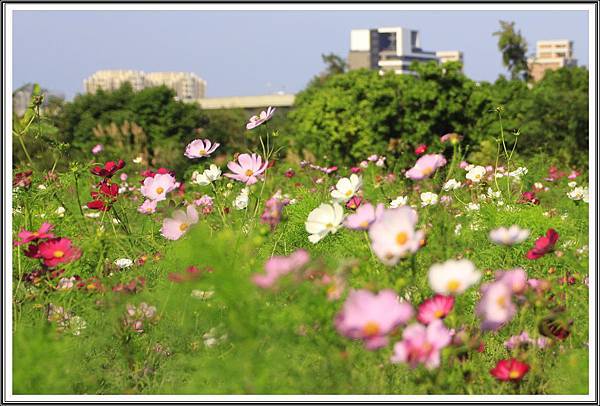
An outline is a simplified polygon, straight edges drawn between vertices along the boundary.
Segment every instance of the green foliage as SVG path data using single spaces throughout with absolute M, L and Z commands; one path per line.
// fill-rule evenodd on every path
M 527 40 L 522 36 L 520 31 L 515 31 L 515 22 L 500 21 L 501 31 L 494 32 L 493 36 L 498 36 L 498 49 L 502 52 L 503 63 L 507 68 L 511 75 L 511 79 L 515 80 L 520 79 L 527 80 L 529 76 L 529 70 L 527 62 Z

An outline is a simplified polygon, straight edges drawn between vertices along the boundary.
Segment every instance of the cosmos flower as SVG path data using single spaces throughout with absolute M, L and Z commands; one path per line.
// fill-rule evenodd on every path
M 417 156 L 424 154 L 427 150 L 428 149 L 427 145 L 423 144 L 419 144 L 415 149 L 415 151 L 414 151 Z
M 439 366 L 440 362 L 440 351 L 450 343 L 451 339 L 450 331 L 446 328 L 441 320 L 437 319 L 431 322 L 427 327 L 416 323 L 409 326 L 403 331 L 403 339 L 394 345 L 394 352 L 390 360 L 393 363 L 408 363 L 413 369 L 419 364 L 424 364 L 427 369 L 433 369 Z
M 261 111 L 261 112 L 258 117 L 257 115 L 250 117 L 249 121 L 246 126 L 247 130 L 251 130 L 259 126 L 265 122 L 271 119 L 276 109 L 272 107 L 268 107 L 266 111 Z
M 406 196 L 399 196 L 390 202 L 390 208 L 397 208 L 402 206 L 406 206 L 408 203 L 408 197 Z
M 200 139 L 196 139 L 189 143 L 186 147 L 184 155 L 188 158 L 192 159 L 197 158 L 202 158 L 210 156 L 219 146 L 221 144 L 217 143 L 212 144 L 210 140 L 206 139 L 202 140 Z
M 96 144 L 92 149 L 91 151 L 93 155 L 96 155 L 103 151 L 104 148 L 102 144 Z
M 423 207 L 437 204 L 439 199 L 437 194 L 430 192 L 424 192 L 420 194 L 421 202 L 421 206 Z
M 519 361 L 515 358 L 499 360 L 494 368 L 490 370 L 490 374 L 499 380 L 504 381 L 520 381 L 529 370 L 530 369 L 529 365 Z
M 254 184 L 258 181 L 258 177 L 266 170 L 268 163 L 266 162 L 262 163 L 262 158 L 258 155 L 253 153 L 252 155 L 248 154 L 243 154 L 239 155 L 237 162 L 233 161 L 228 163 L 228 168 L 234 173 L 228 173 L 224 176 L 240 181 L 248 185 Z
M 435 264 L 430 267 L 428 277 L 430 286 L 434 292 L 444 295 L 454 295 L 463 293 L 467 289 L 479 281 L 481 273 L 475 269 L 475 265 L 470 261 L 466 259 L 456 260 L 451 259 L 441 264 Z
M 526 240 L 531 232 L 527 229 L 522 229 L 517 225 L 513 225 L 508 228 L 502 227 L 497 228 L 490 231 L 489 237 L 491 241 L 497 244 L 510 246 L 518 244 Z
M 377 220 L 372 223 L 369 229 L 369 236 L 371 240 L 373 250 L 380 260 L 387 265 L 394 265 L 398 263 L 400 259 L 418 250 L 424 237 L 424 232 L 420 230 L 416 232 L 415 227 L 418 220 L 418 216 L 415 210 L 406 206 L 394 209 L 384 210 Z
M 512 301 L 512 289 L 505 283 L 497 280 L 496 282 L 485 284 L 481 287 L 482 297 L 476 308 L 476 312 L 482 320 L 481 330 L 497 330 L 510 321 L 516 312 L 516 307 Z
M 476 166 L 472 168 L 471 168 L 465 176 L 468 180 L 470 180 L 474 183 L 478 183 L 483 180 L 483 179 L 487 172 L 485 167 L 481 166 Z
M 141 193 L 147 198 L 151 200 L 160 201 L 166 200 L 166 194 L 170 192 L 176 188 L 176 181 L 174 177 L 170 174 L 166 173 L 167 174 L 155 174 L 154 177 L 146 177 L 141 188 Z
M 117 162 L 111 161 L 107 161 L 103 166 L 97 165 L 92 168 L 91 171 L 92 174 L 105 178 L 109 178 L 113 176 L 117 171 L 121 169 L 125 166 L 125 162 L 120 158 Z
M 353 174 L 348 178 L 342 178 L 337 182 L 336 187 L 331 193 L 332 198 L 339 203 L 346 202 L 356 194 L 359 190 L 362 185 L 362 177 L 355 174 Z
M 146 199 L 143 203 L 138 209 L 138 212 L 145 214 L 149 214 L 154 213 L 156 212 L 157 202 L 158 201 L 154 200 Z
M 342 207 L 335 201 L 333 205 L 324 203 L 310 212 L 305 225 L 306 230 L 309 234 L 309 241 L 314 244 L 321 240 L 329 233 L 336 233 L 341 226 L 344 216 Z
M 252 276 L 252 282 L 262 288 L 269 288 L 273 286 L 280 277 L 302 269 L 310 260 L 310 256 L 307 251 L 300 249 L 288 256 L 273 256 L 266 262 L 264 268 L 266 273 L 262 274 L 256 274 Z
M 189 205 L 185 212 L 182 210 L 176 210 L 173 214 L 171 218 L 164 218 L 161 230 L 161 234 L 166 238 L 170 240 L 176 240 L 186 233 L 191 225 L 198 222 L 198 213 L 193 205 Z
M 47 240 L 39 244 L 37 248 L 37 256 L 42 259 L 45 266 L 50 267 L 54 267 L 60 264 L 66 264 L 78 259 L 81 255 L 81 251 L 73 246 L 71 240 L 64 238 L 52 238 L 54 239 Z
M 421 323 L 426 325 L 437 319 L 442 319 L 447 316 L 452 309 L 454 305 L 455 300 L 453 296 L 447 296 L 436 294 L 435 296 L 424 301 L 418 308 L 417 320 Z
M 24 229 L 21 230 L 18 235 L 19 239 L 14 242 L 14 246 L 18 246 L 39 240 L 44 239 L 55 238 L 54 234 L 49 232 L 55 227 L 52 224 L 44 222 L 37 231 L 32 232 Z
M 461 187 L 461 183 L 456 180 L 456 179 L 453 178 L 444 183 L 442 190 L 447 191 L 453 190 L 457 189 Z
M 354 230 L 367 230 L 371 224 L 379 218 L 383 214 L 384 210 L 384 205 L 380 203 L 376 207 L 369 203 L 365 203 L 358 208 L 355 213 L 348 216 L 343 224 L 347 227 Z
M 367 349 L 372 350 L 385 346 L 388 342 L 388 334 L 399 325 L 404 324 L 413 316 L 412 306 L 406 302 L 400 302 L 395 292 L 388 289 L 375 294 L 367 290 L 351 290 L 341 310 L 335 318 L 335 327 L 340 334 L 349 338 L 363 340 Z
M 529 260 L 534 260 L 538 259 L 542 257 L 547 253 L 553 250 L 555 245 L 559 238 L 559 234 L 553 229 L 551 228 L 547 230 L 546 235 L 539 238 L 536 241 L 533 248 L 529 250 L 526 256 Z
M 448 133 L 440 137 L 440 142 L 444 143 L 449 141 L 451 144 L 455 144 L 461 141 L 463 138 L 462 136 L 456 133 Z
M 447 162 L 444 156 L 440 154 L 428 154 L 419 158 L 416 162 L 414 166 L 405 173 L 406 177 L 412 180 L 421 180 L 429 177 L 439 168 L 444 166 Z

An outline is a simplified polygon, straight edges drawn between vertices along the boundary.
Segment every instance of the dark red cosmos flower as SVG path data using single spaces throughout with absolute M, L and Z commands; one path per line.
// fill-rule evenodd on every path
M 574 322 L 566 317 L 562 311 L 557 311 L 545 317 L 539 322 L 538 326 L 538 330 L 543 336 L 560 340 L 566 339 L 570 334 L 570 329 Z
M 157 174 L 169 174 L 173 176 L 175 176 L 175 172 L 166 168 L 162 167 L 160 167 L 155 172 L 149 169 L 146 170 L 141 173 L 142 177 L 146 178 L 148 177 L 152 177 L 152 178 Z M 142 182 L 143 184 L 143 179 Z
M 117 183 L 112 183 L 106 178 L 100 185 L 98 191 L 91 192 L 91 197 L 95 200 L 87 203 L 87 207 L 91 209 L 99 210 L 103 211 L 107 211 L 117 198 L 118 194 L 119 187 Z
M 552 228 L 547 230 L 546 235 L 538 238 L 534 244 L 534 246 L 526 255 L 527 259 L 533 260 L 538 259 L 542 257 L 553 249 L 556 243 L 559 238 L 559 234 Z
M 54 238 L 54 234 L 48 232 L 53 229 L 53 225 L 49 223 L 43 223 L 40 227 L 38 231 L 33 232 L 23 229 L 18 233 L 19 240 L 15 241 L 13 245 L 17 246 L 32 242 L 43 239 Z
M 276 163 L 276 160 L 273 160 L 269 161 L 268 166 L 267 164 L 267 169 L 274 167 Z
M 539 200 L 536 196 L 535 192 L 531 191 L 526 191 L 528 192 L 523 192 L 520 200 L 518 201 L 521 203 L 530 203 L 535 205 L 539 205 L 540 201 Z
M 125 161 L 120 158 L 117 162 L 111 161 L 106 162 L 103 167 L 99 165 L 94 166 L 91 170 L 91 174 L 105 178 L 109 178 L 113 176 L 118 170 L 122 169 L 125 165 Z
M 169 273 L 168 278 L 171 281 L 177 283 L 186 282 L 197 279 L 204 273 L 211 273 L 213 272 L 212 268 L 208 267 L 204 267 L 202 270 L 194 266 L 190 266 L 186 268 L 185 272 L 181 273 Z
M 40 244 L 37 249 L 39 257 L 43 259 L 44 265 L 48 267 L 54 267 L 59 264 L 68 263 L 78 259 L 81 255 L 81 251 L 72 245 L 71 239 L 62 238 L 56 238 L 45 241 Z
M 414 152 L 415 152 L 416 155 L 420 155 L 424 154 L 427 150 L 428 149 L 427 145 L 423 144 L 421 144 L 416 147 Z
M 504 381 L 520 381 L 529 370 L 530 366 L 514 358 L 510 358 L 512 359 L 507 359 L 498 361 L 496 367 L 490 370 L 490 374 L 499 380 Z
M 362 172 L 362 168 L 358 167 L 351 167 L 350 171 L 352 172 L 350 173 L 356 174 Z
M 288 170 L 284 173 L 284 177 L 291 178 L 295 176 L 295 172 L 291 169 L 290 169 Z
M 31 186 L 32 180 L 31 181 L 32 170 L 26 170 L 28 171 L 21 172 L 14 174 L 13 181 L 13 187 L 19 187 L 28 188 Z

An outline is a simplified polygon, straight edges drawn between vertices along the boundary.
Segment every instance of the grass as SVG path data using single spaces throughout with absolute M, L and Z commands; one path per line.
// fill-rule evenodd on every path
M 15 394 L 580 394 L 588 393 L 588 287 L 582 282 L 588 273 L 588 255 L 577 250 L 588 244 L 588 204 L 566 198 L 567 179 L 546 183 L 547 166 L 532 166 L 517 188 L 526 190 L 539 180 L 551 189 L 539 194 L 540 206 L 515 203 L 519 195 L 504 196 L 505 206 L 482 201 L 478 211 L 467 211 L 459 201 L 469 203 L 484 191 L 457 190 L 452 204 L 419 208 L 419 227 L 426 230 L 427 244 L 410 258 L 391 268 L 384 265 L 371 253 L 365 233 L 342 229 L 313 246 L 303 226 L 310 211 L 329 199 L 329 189 L 338 179 L 313 170 L 297 168 L 293 179 L 282 176 L 287 167 L 272 168 L 259 209 L 261 213 L 265 197 L 279 189 L 297 201 L 284 209 L 284 221 L 272 232 L 253 215 L 260 184 L 252 186 L 248 210 L 236 210 L 231 203 L 242 187 L 234 181 L 230 190 L 225 179 L 218 182 L 218 194 L 231 210 L 223 222 L 216 212 L 204 216 L 180 241 L 166 241 L 160 234 L 162 219 L 174 209 L 205 194 L 214 195 L 212 189 L 188 183 L 184 197 L 172 195 L 169 201 L 159 203 L 160 213 L 140 215 L 139 172 L 145 168 L 129 162 L 122 172 L 129 173 L 128 184 L 138 189 L 120 196 L 115 208 L 122 222 L 115 224 L 113 210 L 97 218 L 87 218 L 79 206 L 90 200 L 89 191 L 96 179 L 84 169 L 64 173 L 51 183 L 35 172 L 30 189 L 16 188 L 13 195 L 13 232 L 37 229 L 44 220 L 55 225 L 55 234 L 71 239 L 84 252 L 80 259 L 66 266 L 65 276 L 79 275 L 82 279 L 97 278 L 105 289 L 55 290 L 56 280 L 43 280 L 36 284 L 23 281 L 23 275 L 36 269 L 37 262 L 26 257 L 19 248 L 13 249 L 13 390 Z M 349 287 L 374 290 L 392 288 L 416 305 L 433 294 L 426 279 L 430 265 L 457 257 L 470 258 L 483 273 L 483 282 L 492 280 L 495 270 L 523 267 L 530 278 L 548 279 L 552 289 L 543 299 L 519 311 L 512 321 L 498 331 L 483 333 L 484 351 L 470 351 L 463 361 L 457 359 L 457 348 L 449 347 L 443 351 L 441 367 L 433 371 L 389 362 L 393 345 L 377 351 L 366 351 L 361 343 L 338 335 L 332 323 L 344 300 L 328 301 L 325 289 L 314 281 L 286 279 L 273 291 L 262 291 L 249 281 L 271 255 L 288 255 L 300 247 L 309 251 L 319 272 L 344 272 Z M 542 350 L 531 348 L 519 355 L 532 366 L 529 372 L 519 384 L 498 382 L 488 373 L 498 360 L 514 355 L 502 345 L 510 336 L 526 331 L 537 338 L 539 321 L 555 306 L 565 306 L 568 318 L 574 320 L 569 337 Z M 408 195 L 410 204 L 419 205 L 419 192 L 398 172 L 395 182 L 377 181 L 387 170 L 371 166 L 363 172 L 365 200 L 387 203 L 398 195 Z M 465 326 L 476 333 L 480 322 L 473 311 L 480 297 L 477 286 L 457 297 L 455 308 L 445 322 L 450 329 Z M 125 306 L 144 302 L 156 306 L 158 319 L 144 325 L 144 333 L 133 333 L 122 326 Z M 532 230 L 528 241 L 511 248 L 494 245 L 487 239 L 490 229 L 516 224 Z M 76 336 L 47 321 L 47 304 L 59 305 L 86 321 L 86 327 Z M 552 226 L 561 235 L 555 252 L 535 261 L 525 260 L 525 252 Z M 172 283 L 167 274 L 184 271 L 190 265 L 214 270 L 190 282 Z M 113 292 L 111 288 L 139 276 L 145 277 L 145 287 L 135 294 Z M 145 264 L 119 270 L 113 263 L 118 258 L 139 259 L 145 257 Z M 439 190 L 445 170 L 438 178 L 419 184 L 421 191 Z M 575 284 L 558 283 L 566 274 L 575 276 Z M 211 298 L 200 299 L 194 291 L 215 292 Z M 402 338 L 399 330 L 392 335 L 392 344 Z M 62 217 L 54 212 L 60 205 L 66 210 Z M 464 170 L 453 174 L 464 182 Z

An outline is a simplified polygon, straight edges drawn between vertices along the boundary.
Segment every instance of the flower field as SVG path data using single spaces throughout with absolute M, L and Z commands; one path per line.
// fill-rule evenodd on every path
M 219 152 L 225 140 L 200 138 L 180 147 L 190 166 L 184 173 L 149 165 L 142 156 L 110 156 L 97 144 L 86 162 L 75 163 L 62 172 L 15 168 L 13 179 L 13 392 L 17 394 L 588 394 L 588 169 L 550 166 L 543 156 L 522 161 L 513 156 L 517 143 L 508 145 L 503 133 L 489 136 L 499 145 L 495 164 L 465 161 L 466 146 L 458 133 L 440 134 L 436 143 L 402 151 L 414 163 L 407 168 L 365 149 L 364 159 L 351 166 L 322 166 L 323 162 L 285 160 L 285 147 L 271 119 L 279 113 L 272 107 L 238 124 L 250 133 L 253 144 L 232 156 Z

